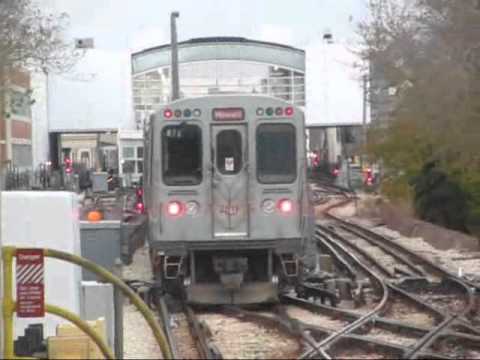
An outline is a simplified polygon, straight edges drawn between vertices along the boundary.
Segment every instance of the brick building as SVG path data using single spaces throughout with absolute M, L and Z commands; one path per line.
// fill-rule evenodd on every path
M 31 81 L 29 73 L 17 70 L 12 70 L 5 73 L 0 79 L 0 161 L 2 173 L 9 167 L 14 167 L 19 169 L 32 168 L 32 122 L 31 107 L 32 103 L 31 98 Z

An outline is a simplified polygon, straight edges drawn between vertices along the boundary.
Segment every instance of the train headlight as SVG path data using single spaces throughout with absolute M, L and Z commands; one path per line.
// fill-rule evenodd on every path
M 176 217 L 182 215 L 183 211 L 183 205 L 181 202 L 177 201 L 172 201 L 167 204 L 167 213 L 171 216 Z
M 261 206 L 264 213 L 268 214 L 272 214 L 275 210 L 275 203 L 273 200 L 269 199 L 263 201 Z
M 201 115 L 201 110 L 199 109 L 194 109 L 193 112 L 193 116 L 196 117 L 200 117 Z
M 293 210 L 293 203 L 291 200 L 287 199 L 281 199 L 283 200 L 279 200 L 277 205 L 278 209 L 281 213 L 287 214 L 292 212 Z
M 200 205 L 195 201 L 191 201 L 186 204 L 186 214 L 192 216 L 197 215 L 199 211 Z

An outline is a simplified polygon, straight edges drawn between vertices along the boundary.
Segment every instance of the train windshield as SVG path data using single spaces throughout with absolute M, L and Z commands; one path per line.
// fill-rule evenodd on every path
M 190 125 L 182 124 L 178 125 L 166 126 L 162 132 L 162 159 L 163 179 L 165 184 L 174 186 L 187 185 L 197 185 L 201 183 L 202 179 L 202 148 L 201 129 L 195 125 Z
M 267 184 L 292 183 L 296 178 L 296 150 L 295 129 L 292 125 L 286 124 L 261 124 L 257 130 L 257 174 L 259 182 Z

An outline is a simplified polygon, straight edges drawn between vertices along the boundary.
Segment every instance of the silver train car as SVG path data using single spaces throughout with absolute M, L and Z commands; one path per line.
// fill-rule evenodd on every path
M 302 262 L 313 231 L 313 216 L 306 176 L 305 130 L 304 115 L 301 109 L 271 97 L 240 95 L 218 95 L 175 101 L 164 107 L 151 117 L 145 136 L 145 168 L 144 179 L 145 203 L 148 216 L 148 238 L 152 268 L 157 281 L 169 292 L 183 291 L 189 302 L 201 304 L 246 304 L 278 301 L 278 293 L 295 285 L 302 273 Z

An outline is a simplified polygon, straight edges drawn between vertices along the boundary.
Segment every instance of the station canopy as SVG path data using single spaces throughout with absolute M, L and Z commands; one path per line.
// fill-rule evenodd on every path
M 276 97 L 301 107 L 305 107 L 305 51 L 296 48 L 280 44 L 258 41 L 235 37 L 211 37 L 193 39 L 179 43 L 179 73 L 181 98 L 217 94 L 256 94 Z M 133 99 L 136 123 L 144 121 L 157 108 L 171 100 L 171 53 L 169 44 L 140 51 L 132 55 Z

